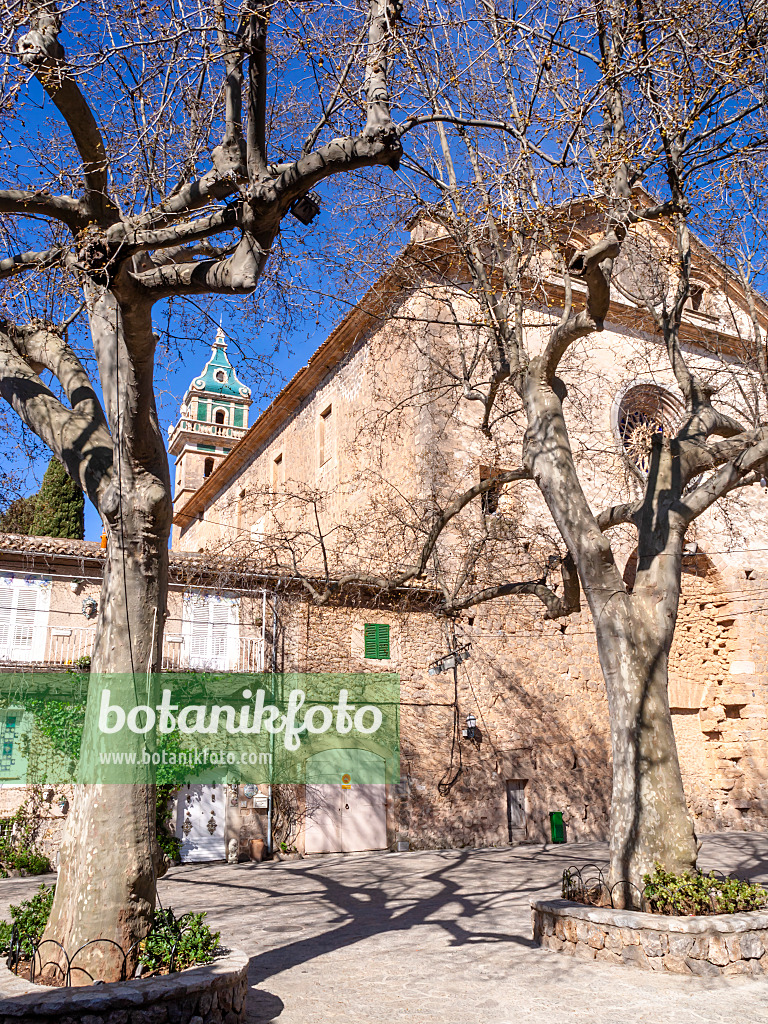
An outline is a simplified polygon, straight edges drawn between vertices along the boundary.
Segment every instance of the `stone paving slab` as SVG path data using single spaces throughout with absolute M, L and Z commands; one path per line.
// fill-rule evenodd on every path
M 579 961 L 537 948 L 531 940 L 530 899 L 559 896 L 559 875 L 568 864 L 606 864 L 606 844 L 594 844 L 317 857 L 286 863 L 181 866 L 172 870 L 159 884 L 160 898 L 177 912 L 207 910 L 211 925 L 221 930 L 227 942 L 250 953 L 249 1024 L 379 1024 L 404 1021 L 413 1024 L 546 1024 L 563 1021 L 596 1024 L 662 1024 L 735 1024 L 743 1021 L 768 1024 L 768 981 L 749 979 L 701 979 L 641 972 L 607 964 Z M 738 832 L 705 838 L 699 862 L 704 869 L 728 870 L 768 883 L 768 835 Z M 39 882 L 31 879 L 0 880 L 0 917 L 8 904 L 28 896 Z

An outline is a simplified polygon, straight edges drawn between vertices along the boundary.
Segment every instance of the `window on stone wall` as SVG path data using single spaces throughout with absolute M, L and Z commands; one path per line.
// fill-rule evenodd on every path
M 696 283 L 691 283 L 690 288 L 690 293 L 688 301 L 689 307 L 695 311 L 703 311 L 703 303 L 705 295 L 705 289 L 703 285 Z
M 333 432 L 334 434 L 333 407 L 330 405 L 321 413 L 318 428 L 318 460 L 321 467 L 331 459 L 333 452 Z
M 50 581 L 31 577 L 16 578 L 11 573 L 9 578 L 5 576 L 0 586 L 0 660 L 21 662 L 42 661 L 45 647 L 47 621 L 50 602 Z
M 365 623 L 364 628 L 364 655 L 366 659 L 386 660 L 390 658 L 390 624 L 375 624 Z
M 480 497 L 482 513 L 486 515 L 495 515 L 499 512 L 499 508 L 505 485 L 496 480 L 489 489 L 483 492 Z M 484 482 L 488 480 L 493 480 L 506 471 L 502 468 L 494 467 L 480 466 L 480 483 Z
M 634 386 L 625 391 L 619 404 L 616 426 L 617 434 L 625 456 L 641 474 L 647 475 L 650 469 L 653 440 L 657 435 L 674 436 L 682 417 L 684 409 L 682 402 L 667 390 L 654 384 L 647 383 Z
M 222 425 L 226 423 L 226 415 L 225 410 L 221 409 L 217 409 L 215 413 L 215 423 Z
M 283 454 L 281 453 L 274 458 L 272 466 L 272 475 L 271 488 L 273 495 L 278 492 L 285 481 L 285 472 Z
M 212 474 L 214 467 L 214 459 L 211 457 L 207 457 L 204 461 L 204 468 L 203 473 L 205 479 Z

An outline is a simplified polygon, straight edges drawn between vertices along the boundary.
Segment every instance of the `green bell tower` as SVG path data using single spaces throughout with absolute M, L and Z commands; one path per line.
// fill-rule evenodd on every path
M 248 428 L 248 411 L 251 404 L 251 390 L 240 382 L 228 357 L 224 332 L 220 327 L 217 332 L 210 357 L 201 374 L 192 381 L 183 399 L 178 422 L 169 429 L 169 451 L 175 458 L 174 514 L 178 512 L 246 432 Z

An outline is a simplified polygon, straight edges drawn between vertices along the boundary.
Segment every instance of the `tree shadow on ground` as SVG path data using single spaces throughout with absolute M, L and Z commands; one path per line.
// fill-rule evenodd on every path
M 499 908 L 502 901 L 507 902 L 515 892 L 499 887 L 469 894 L 461 891 L 462 886 L 449 876 L 449 872 L 461 873 L 462 866 L 468 859 L 467 853 L 446 857 L 446 863 L 418 878 L 418 888 L 438 886 L 438 891 L 422 896 L 408 885 L 409 878 L 403 877 L 400 891 L 386 892 L 380 887 L 385 877 L 391 886 L 394 878 L 383 864 L 381 877 L 359 884 L 349 885 L 331 877 L 314 864 L 291 869 L 293 873 L 321 888 L 315 897 L 331 905 L 337 912 L 323 931 L 256 955 L 249 962 L 249 984 L 257 987 L 271 977 L 324 955 L 345 948 L 369 938 L 412 931 L 426 925 L 443 929 L 447 934 L 450 946 L 508 943 L 529 948 L 537 948 L 532 940 L 508 931 L 471 930 L 469 923 Z M 270 1021 L 269 1004 L 262 1001 L 262 994 L 269 1000 L 271 995 L 260 990 L 249 994 L 249 1021 Z M 531 886 L 525 885 L 525 897 L 531 896 Z

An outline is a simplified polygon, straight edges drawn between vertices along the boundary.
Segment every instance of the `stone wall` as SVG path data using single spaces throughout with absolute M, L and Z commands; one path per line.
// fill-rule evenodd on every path
M 248 956 L 234 949 L 226 956 L 210 964 L 159 978 L 77 988 L 51 988 L 35 985 L 16 976 L 0 961 L 0 1020 L 5 1024 L 74 1024 L 81 1021 L 85 1024 L 242 1024 L 246 1019 L 247 975 Z
M 685 917 L 670 917 L 637 912 L 588 907 L 566 900 L 532 900 L 533 940 L 547 949 L 583 959 L 629 965 L 643 969 L 708 977 L 746 975 L 764 976 L 768 972 L 768 913 L 760 911 L 737 914 Z

